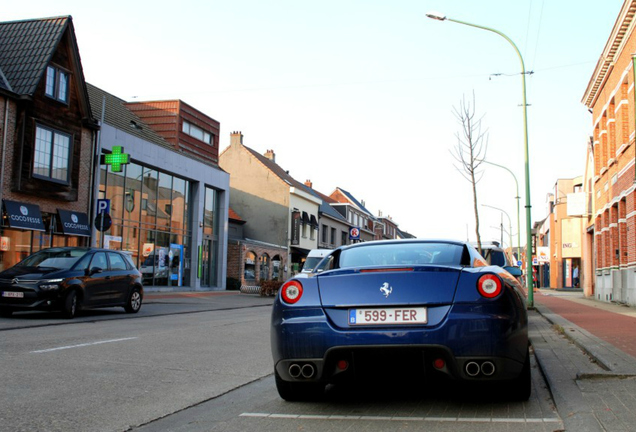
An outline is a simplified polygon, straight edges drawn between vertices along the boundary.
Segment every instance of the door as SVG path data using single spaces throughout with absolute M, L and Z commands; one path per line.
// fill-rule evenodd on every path
M 88 305 L 98 305 L 108 303 L 109 288 L 110 282 L 111 284 L 106 253 L 102 252 L 98 252 L 94 254 L 89 266 L 89 274 L 85 280 L 85 297 L 84 302 Z
M 209 287 L 216 286 L 216 259 L 215 242 L 211 237 L 205 236 L 202 243 L 201 262 L 201 287 Z

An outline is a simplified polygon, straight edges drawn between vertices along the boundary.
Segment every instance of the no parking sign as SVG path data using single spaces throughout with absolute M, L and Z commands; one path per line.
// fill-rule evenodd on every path
M 349 239 L 352 240 L 359 240 L 360 238 L 360 231 L 359 227 L 351 227 L 349 230 Z

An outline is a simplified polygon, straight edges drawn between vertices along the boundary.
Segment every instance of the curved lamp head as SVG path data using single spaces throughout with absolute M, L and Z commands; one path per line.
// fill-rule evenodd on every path
M 447 18 L 444 14 L 437 12 L 432 11 L 425 14 L 429 18 L 441 21 L 445 21 Z

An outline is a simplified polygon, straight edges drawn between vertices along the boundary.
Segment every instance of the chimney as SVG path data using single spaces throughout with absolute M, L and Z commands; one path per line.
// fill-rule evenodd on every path
M 303 184 L 306 186 L 313 189 L 313 184 L 309 179 Z
M 273 150 L 267 150 L 264 155 L 267 158 L 273 162 L 275 162 L 275 154 Z
M 235 146 L 242 146 L 243 144 L 243 136 L 241 132 L 240 131 L 236 131 L 231 133 L 231 138 L 230 145 L 234 147 Z

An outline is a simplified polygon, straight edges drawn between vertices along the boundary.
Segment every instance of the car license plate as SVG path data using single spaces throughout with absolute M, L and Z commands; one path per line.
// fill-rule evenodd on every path
M 22 292 L 8 292 L 4 291 L 6 292 L 2 292 L 2 297 L 18 298 L 22 298 L 24 297 L 24 293 Z
M 385 308 L 363 309 L 349 309 L 349 324 L 353 326 L 362 325 L 379 325 L 402 324 L 427 324 L 427 309 L 424 307 L 417 307 L 413 308 L 406 307 L 402 308 Z

